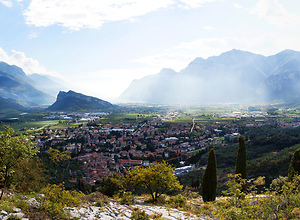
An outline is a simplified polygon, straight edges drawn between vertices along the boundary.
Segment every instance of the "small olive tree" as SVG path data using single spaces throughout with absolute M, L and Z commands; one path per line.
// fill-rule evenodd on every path
M 128 186 L 139 187 L 145 188 L 152 197 L 153 202 L 156 202 L 160 195 L 164 193 L 168 190 L 178 190 L 182 189 L 182 186 L 177 179 L 173 174 L 174 168 L 170 165 L 165 162 L 161 162 L 153 166 L 151 165 L 148 167 L 136 167 L 128 171 L 126 178 L 126 182 Z
M 28 140 L 26 136 L 22 135 L 18 136 L 13 136 L 14 130 L 9 126 L 4 126 L 2 131 L 0 131 L 0 173 L 1 191 L 0 200 L 2 199 L 4 191 L 7 186 L 8 180 L 14 173 L 15 168 L 17 167 L 19 163 L 30 158 L 38 152 L 34 147 L 33 143 L 29 140 Z

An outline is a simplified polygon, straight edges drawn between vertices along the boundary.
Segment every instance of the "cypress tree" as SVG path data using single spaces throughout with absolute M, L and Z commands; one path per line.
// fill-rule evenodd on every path
M 201 186 L 202 184 L 202 194 L 203 200 L 204 202 L 215 201 L 217 188 L 217 171 L 216 158 L 215 153 L 213 148 L 212 148 L 209 153 L 206 170 L 205 171 L 203 175 L 202 181 Z
M 239 136 L 238 138 L 239 146 L 237 154 L 236 163 L 235 174 L 241 174 L 241 178 L 243 179 L 247 179 L 247 167 L 246 169 L 247 158 L 245 142 L 245 140 L 244 136 Z
M 288 181 L 291 181 L 295 175 L 299 175 L 300 167 L 300 148 L 296 150 L 295 151 L 293 157 L 292 157 L 290 165 L 288 171 Z

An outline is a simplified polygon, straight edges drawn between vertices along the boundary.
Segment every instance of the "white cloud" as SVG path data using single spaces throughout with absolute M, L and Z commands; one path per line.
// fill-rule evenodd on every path
M 249 13 L 258 15 L 258 16 L 266 19 L 272 24 L 276 25 L 281 28 L 294 28 L 300 25 L 300 16 L 294 15 L 296 14 L 287 13 L 287 12 L 283 5 L 281 4 L 276 0 L 260 0 L 252 10 L 251 9 Z
M 203 29 L 208 30 L 214 30 L 215 28 L 211 26 L 203 26 Z
M 112 21 L 118 21 L 129 20 L 156 10 L 167 7 L 173 3 L 173 0 L 150 0 L 100 0 L 102 1 L 88 0 L 83 1 L 81 0 L 32 0 L 28 8 L 23 15 L 26 17 L 26 23 L 39 27 L 43 27 L 51 25 L 58 24 L 69 29 L 78 30 L 82 28 L 100 28 L 105 22 Z
M 179 5 L 182 7 L 187 8 L 185 9 L 192 8 L 203 7 L 204 4 L 207 3 L 215 1 L 216 0 L 179 0 L 183 3 L 185 4 L 183 5 Z
M 1 3 L 7 7 L 12 7 L 13 3 L 9 0 L 0 0 L 0 4 Z
M 237 3 L 233 3 L 234 8 L 245 8 L 243 6 Z
M 0 61 L 3 61 L 11 65 L 15 65 L 23 69 L 23 71 L 27 74 L 31 74 L 36 73 L 41 74 L 50 75 L 54 76 L 59 77 L 57 73 L 52 71 L 48 71 L 43 67 L 40 65 L 38 61 L 32 58 L 27 58 L 23 52 L 14 51 L 13 49 L 12 54 L 13 55 L 8 55 L 0 46 Z
M 35 32 L 31 32 L 33 33 L 29 34 L 28 38 L 29 36 L 29 39 L 37 38 L 38 36 L 39 35 Z
M 32 0 L 30 4 L 24 13 L 27 24 L 39 27 L 44 27 L 52 25 L 60 25 L 72 30 L 78 30 L 84 28 L 100 28 L 105 22 L 116 21 L 134 21 L 136 17 L 171 6 L 175 6 L 179 7 L 182 6 L 190 8 L 202 7 L 204 3 L 210 2 L 216 0 L 139 0 L 83 0 Z

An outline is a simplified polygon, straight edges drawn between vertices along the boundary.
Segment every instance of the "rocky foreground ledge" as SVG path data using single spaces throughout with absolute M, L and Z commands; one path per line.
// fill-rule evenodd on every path
M 72 219 L 92 220 L 96 219 L 107 220 L 128 220 L 132 219 L 132 213 L 138 210 L 143 211 L 152 219 L 163 219 L 174 220 L 195 219 L 200 220 L 209 219 L 204 216 L 200 217 L 190 213 L 173 208 L 170 208 L 162 206 L 150 205 L 139 203 L 132 205 L 128 205 L 120 204 L 117 200 L 110 199 L 108 204 L 101 207 L 90 205 L 86 205 L 79 207 L 65 207 L 70 213 Z M 20 208 L 14 208 L 14 213 L 9 213 L 3 210 L 0 210 L 0 220 L 19 219 L 25 220 L 29 220 Z M 34 206 L 38 206 L 37 201 L 32 198 L 27 200 L 27 204 Z
M 118 202 L 114 200 L 110 200 L 109 204 L 102 207 L 90 206 L 83 208 L 68 208 L 71 214 L 75 218 L 84 219 L 88 220 L 89 219 L 113 220 L 111 219 L 129 220 L 132 216 L 132 212 L 138 209 L 145 212 L 151 219 L 157 218 L 173 220 L 184 219 L 206 219 L 205 217 L 201 218 L 195 215 L 173 208 L 169 208 L 161 206 L 147 205 L 138 204 L 134 205 L 123 205 Z

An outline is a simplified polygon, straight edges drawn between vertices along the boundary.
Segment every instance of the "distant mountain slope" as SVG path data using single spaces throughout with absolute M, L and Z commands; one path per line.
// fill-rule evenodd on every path
M 10 100 L 0 97 L 0 112 L 6 112 L 19 111 L 23 111 L 25 108 L 22 106 L 18 104 L 11 100 Z
M 234 49 L 217 56 L 210 57 L 206 59 L 197 58 L 193 61 L 184 69 L 179 72 L 169 69 L 164 69 L 158 74 L 145 77 L 139 80 L 134 80 L 130 86 L 118 97 L 122 100 L 164 103 L 181 102 L 185 103 L 198 102 L 239 102 L 246 103 L 260 101 L 268 101 L 279 100 L 288 102 L 296 99 L 300 99 L 300 53 L 296 51 L 288 50 L 283 51 L 275 55 L 267 57 L 249 52 Z
M 39 90 L 34 87 L 34 84 L 30 78 L 24 73 L 22 69 L 18 67 L 13 65 L 11 66 L 4 62 L 0 62 L 0 97 L 17 100 L 23 103 L 27 103 L 29 105 L 36 105 L 49 104 L 54 101 L 54 97 Z
M 62 81 L 61 79 L 47 75 L 33 74 L 27 76 L 33 81 L 36 88 L 39 89 L 39 90 L 51 95 L 51 96 L 56 97 L 59 92 L 59 91 L 66 90 L 67 90 L 67 83 Z M 53 102 L 55 101 L 54 99 Z
M 53 111 L 71 111 L 92 110 L 101 110 L 108 109 L 114 106 L 110 103 L 106 101 L 93 97 L 84 95 L 70 90 L 71 91 L 65 92 L 61 91 L 58 95 L 55 103 L 49 107 L 48 106 L 48 110 Z

